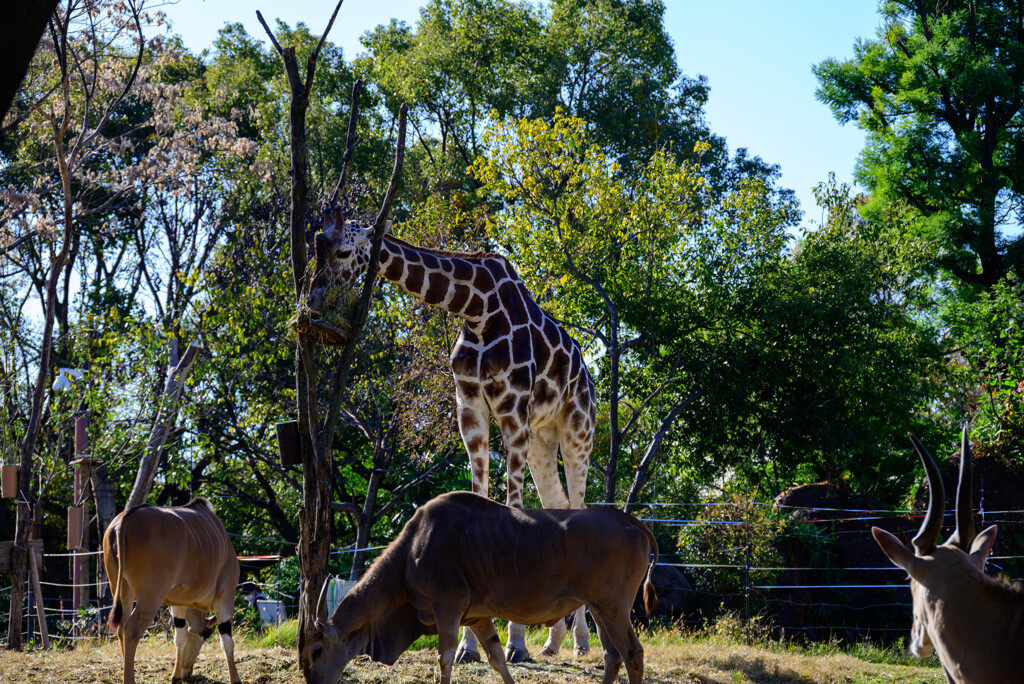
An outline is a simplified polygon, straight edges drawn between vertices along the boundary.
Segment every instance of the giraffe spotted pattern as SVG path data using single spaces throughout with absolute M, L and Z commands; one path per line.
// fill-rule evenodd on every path
M 594 386 L 577 343 L 534 300 L 508 259 L 498 254 L 448 252 L 417 247 L 387 234 L 383 239 L 378 274 L 420 300 L 458 316 L 464 321 L 450 358 L 456 389 L 459 430 L 470 459 L 473 492 L 487 496 L 489 479 L 488 431 L 492 416 L 499 427 L 507 455 L 506 504 L 522 508 L 526 464 L 529 468 L 544 508 L 582 508 L 594 432 L 596 401 Z M 316 236 L 317 269 L 307 302 L 314 311 L 322 304 L 322 291 L 338 281 L 354 285 L 368 267 L 372 227 L 341 221 L 337 211 L 327 211 L 324 231 Z M 580 640 L 579 618 L 576 633 L 576 652 L 587 651 L 585 622 Z M 557 652 L 560 639 L 555 628 L 544 651 Z M 565 474 L 565 490 L 561 485 L 558 469 L 559 450 Z

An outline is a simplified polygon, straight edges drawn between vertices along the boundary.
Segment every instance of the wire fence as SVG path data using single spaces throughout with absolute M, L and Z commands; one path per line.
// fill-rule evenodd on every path
M 907 575 L 887 561 L 870 535 L 871 525 L 887 528 L 907 541 L 916 531 L 921 516 L 910 511 L 827 508 L 786 509 L 770 503 L 751 501 L 739 503 L 652 503 L 639 505 L 633 513 L 659 537 L 663 550 L 654 576 L 662 622 L 686 628 L 704 628 L 727 614 L 749 627 L 772 630 L 779 635 L 817 641 L 835 639 L 891 641 L 910 632 L 911 600 Z M 110 605 L 109 583 L 101 576 L 101 552 L 44 553 L 40 584 L 49 638 L 64 643 L 108 638 L 105 627 Z M 266 598 L 282 602 L 287 617 L 297 614 L 299 588 L 294 545 L 282 540 L 231 534 L 240 549 L 252 542 L 279 546 L 279 553 L 239 555 L 243 580 L 256 580 Z M 998 523 L 1001 539 L 1024 538 L 1024 510 L 982 511 L 982 525 Z M 989 560 L 989 568 L 1014 579 L 1024 574 L 1024 550 L 1004 543 Z M 384 546 L 339 548 L 332 552 L 332 571 L 346 579 L 358 551 L 370 562 Z M 22 636 L 30 643 L 38 638 L 37 609 L 30 581 L 26 583 Z M 68 567 L 77 558 L 89 559 L 85 579 L 76 585 L 59 578 L 70 576 Z M 0 585 L 0 606 L 8 605 L 12 587 Z M 0 635 L 7 635 L 7 609 L 0 614 Z M 168 624 L 158 621 L 150 631 L 171 633 Z M 72 596 L 89 596 L 80 606 L 72 606 Z M 951 514 L 946 514 L 949 527 L 955 524 Z

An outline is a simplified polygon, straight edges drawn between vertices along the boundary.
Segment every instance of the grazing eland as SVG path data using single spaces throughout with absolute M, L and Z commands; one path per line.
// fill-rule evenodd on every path
M 206 499 L 197 497 L 182 507 L 137 506 L 124 511 L 114 518 L 103 537 L 104 562 L 108 576 L 113 583 L 113 606 L 108 625 L 109 631 L 117 633 L 122 648 L 124 684 L 134 684 L 134 660 L 139 641 L 161 605 L 169 605 L 174 623 L 176 657 L 172 680 L 176 683 L 189 676 L 203 642 L 212 631 L 203 616 L 214 611 L 231 684 L 240 683 L 234 659 L 231 630 L 235 590 L 241 573 L 236 553 L 223 525 Z
M 506 506 L 470 492 L 454 492 L 438 496 L 419 509 L 359 582 L 349 590 L 326 622 L 315 619 L 316 632 L 301 652 L 300 665 L 308 684 L 335 684 L 352 657 L 367 654 L 375 661 L 391 664 L 422 634 L 437 634 L 441 684 L 450 684 L 460 625 L 470 627 L 480 639 L 488 661 L 506 684 L 513 684 L 491 617 L 549 626 L 584 604 L 591 610 L 604 652 L 604 684 L 611 684 L 624 663 L 631 684 L 640 684 L 643 674 L 643 650 L 630 621 L 631 606 L 642 583 L 646 612 L 654 610 L 657 599 L 649 574 L 659 558 L 656 540 L 649 530 L 633 517 L 611 508 L 569 509 L 520 509 Z
M 966 427 L 963 432 L 956 504 L 956 529 L 948 540 L 940 545 L 935 544 L 942 525 L 945 506 L 944 488 L 936 463 L 921 443 L 911 434 L 913 447 L 925 468 L 929 485 L 929 501 L 926 516 L 910 550 L 893 534 L 876 527 L 871 528 L 873 537 L 890 560 L 909 574 L 913 606 L 910 650 L 918 657 L 927 657 L 935 649 L 950 684 L 1007 684 L 1024 682 L 1024 597 L 1019 586 L 985 575 L 984 567 L 996 537 L 997 528 L 994 524 L 976 535 L 973 514 L 971 453 Z

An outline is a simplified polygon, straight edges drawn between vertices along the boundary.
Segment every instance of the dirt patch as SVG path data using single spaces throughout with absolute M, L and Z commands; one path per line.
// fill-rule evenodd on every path
M 742 646 L 701 643 L 664 645 L 646 645 L 645 681 L 654 684 L 848 684 L 854 682 L 866 684 L 916 684 L 945 681 L 940 669 L 871 664 L 842 654 L 823 656 L 801 656 Z M 97 646 L 85 646 L 69 651 L 0 652 L 0 682 L 15 682 L 117 684 L 121 681 L 121 654 L 116 642 Z M 385 666 L 361 657 L 348 666 L 341 681 L 347 684 L 432 684 L 439 680 L 435 654 L 432 650 L 406 652 L 394 666 Z M 581 684 L 599 683 L 603 676 L 603 660 L 597 645 L 585 658 L 577 659 L 567 652 L 554 658 L 509 666 L 516 683 Z M 295 653 L 285 649 L 260 649 L 237 645 L 236 654 L 241 677 L 246 684 L 299 684 L 304 681 L 297 667 Z M 173 667 L 174 653 L 173 644 L 156 639 L 140 645 L 135 672 L 139 684 L 167 684 Z M 199 658 L 191 684 L 227 684 L 227 669 L 222 653 L 216 643 L 207 643 Z M 482 663 L 456 666 L 454 684 L 497 684 L 501 679 L 488 665 Z M 619 682 L 627 681 L 621 672 Z

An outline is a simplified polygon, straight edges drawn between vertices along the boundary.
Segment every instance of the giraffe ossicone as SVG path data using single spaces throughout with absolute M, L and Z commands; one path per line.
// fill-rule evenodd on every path
M 419 247 L 387 234 L 383 236 L 377 273 L 421 301 L 459 316 L 464 322 L 449 358 L 456 387 L 459 429 L 470 460 L 472 491 L 488 497 L 489 467 L 489 427 L 492 416 L 499 427 L 506 452 L 506 504 L 522 508 L 525 471 L 527 464 L 544 508 L 582 508 L 594 435 L 596 403 L 595 389 L 579 346 L 556 320 L 540 308 L 506 257 L 488 252 L 453 252 Z M 315 237 L 316 270 L 306 303 L 315 312 L 322 303 L 324 289 L 337 282 L 356 284 L 368 268 L 373 227 L 342 219 L 338 211 L 327 211 L 324 230 Z M 526 658 L 525 630 L 510 624 L 509 661 Z M 582 606 L 576 614 L 574 636 L 577 655 L 588 650 L 588 635 Z M 552 628 L 543 653 L 557 653 L 565 630 L 564 622 Z M 467 632 L 458 651 L 473 653 L 476 649 Z M 557 465 L 560 453 L 566 481 L 563 489 Z

